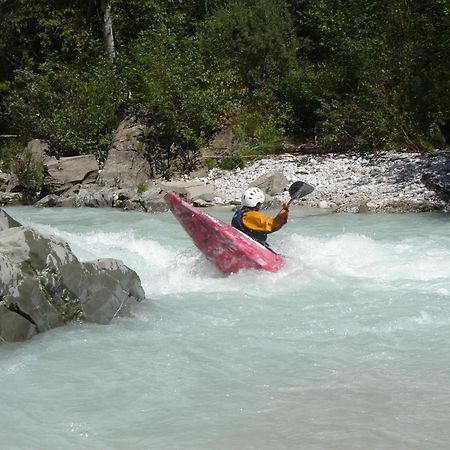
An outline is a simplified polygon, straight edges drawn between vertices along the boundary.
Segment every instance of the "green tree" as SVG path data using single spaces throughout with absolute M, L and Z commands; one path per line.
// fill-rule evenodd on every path
M 161 132 L 161 145 L 196 148 L 211 134 L 226 123 L 234 125 L 246 145 L 268 144 L 271 148 L 287 133 L 296 133 L 305 138 L 316 136 L 320 142 L 333 148 L 427 148 L 426 129 L 434 123 L 450 134 L 450 97 L 447 92 L 450 42 L 450 16 L 448 0 L 367 0 L 126 0 L 34 0 L 0 0 L 0 18 L 3 24 L 0 39 L 0 133 L 20 133 L 24 140 L 34 136 L 47 140 L 56 154 L 63 155 L 94 152 L 101 157 L 108 146 L 111 131 L 126 113 L 140 109 L 158 110 L 158 128 Z M 108 9 L 114 32 L 114 47 L 110 45 L 109 62 L 103 43 L 102 13 Z
M 25 68 L 17 72 L 15 80 L 10 84 L 13 88 L 5 100 L 5 113 L 15 119 L 10 125 L 11 131 L 20 135 L 25 142 L 32 138 L 39 138 L 47 141 L 53 153 L 58 156 L 66 156 L 87 153 L 95 153 L 101 160 L 110 142 L 110 133 L 117 124 L 117 85 L 111 65 L 105 63 L 89 70 L 80 70 L 76 67 L 54 63 L 42 63 L 36 72 Z
M 183 37 L 181 43 L 178 36 L 166 35 L 151 32 L 144 34 L 131 48 L 126 61 L 121 64 L 123 78 L 127 80 L 130 92 L 130 107 L 148 109 L 157 107 L 163 122 L 159 125 L 180 144 L 198 146 L 205 137 L 221 126 L 221 117 L 238 101 L 242 94 L 242 90 L 235 72 L 230 68 L 211 63 L 202 57 L 194 38 Z
M 202 53 L 208 58 L 236 72 L 242 85 L 243 99 L 229 111 L 229 120 L 238 132 L 243 142 L 252 146 L 267 142 L 277 141 L 292 124 L 292 100 L 286 95 L 289 83 L 298 69 L 297 56 L 298 49 L 304 44 L 295 35 L 294 26 L 288 3 L 284 0 L 230 0 L 212 10 L 199 28 L 198 35 Z
M 210 55 L 220 54 L 222 59 L 238 69 L 241 78 L 246 87 L 251 90 L 260 90 L 268 88 L 275 91 L 279 90 L 287 74 L 296 64 L 296 52 L 298 44 L 295 38 L 292 20 L 286 1 L 282 0 L 231 0 L 205 20 L 200 32 L 201 44 L 204 51 Z
M 384 15 L 385 19 L 381 25 L 385 39 L 389 44 L 387 55 L 387 64 L 385 68 L 390 75 L 391 84 L 390 89 L 396 94 L 398 101 L 398 109 L 406 120 L 402 132 L 414 141 L 420 141 L 420 135 L 424 134 L 429 125 L 434 122 L 450 131 L 450 98 L 447 87 L 447 81 L 450 74 L 450 62 L 448 56 L 450 52 L 450 9 L 448 1 L 436 0 L 422 2 L 414 0 L 395 1 L 384 4 Z
M 388 148 L 411 147 L 420 148 L 425 145 L 424 134 L 428 125 L 437 120 L 443 127 L 448 121 L 448 95 L 443 95 L 446 75 L 449 71 L 448 59 L 443 57 L 449 50 L 448 8 L 443 1 L 437 0 L 425 3 L 411 0 L 361 2 L 357 1 L 337 2 L 329 0 L 294 2 L 301 11 L 296 18 L 297 31 L 312 39 L 298 82 L 300 89 L 292 91 L 292 98 L 298 97 L 298 104 L 310 106 L 314 121 L 308 126 L 314 125 L 316 133 L 324 144 L 334 147 L 351 148 Z
M 92 63 L 103 58 L 103 51 L 101 37 L 101 29 L 94 3 L 77 0 L 40 0 L 31 2 L 24 0 L 2 0 L 0 7 L 0 17 L 2 25 L 2 32 L 0 36 L 0 132 L 10 132 L 16 123 L 16 118 L 10 115 L 12 111 L 5 103 L 6 99 L 17 94 L 15 90 L 31 89 L 31 86 L 24 87 L 24 72 L 38 76 L 41 69 L 45 64 L 63 65 L 71 64 L 81 70 L 85 67 L 92 67 Z

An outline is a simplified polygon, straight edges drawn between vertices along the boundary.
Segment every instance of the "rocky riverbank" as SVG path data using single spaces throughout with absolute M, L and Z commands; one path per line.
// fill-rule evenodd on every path
M 169 152 L 172 157 L 160 153 L 160 149 L 146 146 L 154 127 L 145 114 L 137 114 L 125 118 L 116 130 L 105 162 L 100 166 L 93 154 L 55 159 L 46 143 L 36 140 L 30 141 L 26 150 L 44 175 L 41 190 L 35 194 L 34 205 L 41 207 L 111 207 L 149 212 L 167 211 L 163 197 L 166 192 L 173 191 L 183 195 L 190 201 L 199 206 L 235 205 L 239 203 L 242 191 L 252 184 L 263 188 L 268 196 L 268 206 L 278 207 L 288 196 L 285 188 L 295 181 L 301 180 L 315 186 L 315 192 L 300 200 L 302 205 L 340 212 L 409 212 L 450 210 L 450 152 L 441 150 L 429 153 L 389 152 L 347 154 L 331 153 L 304 153 L 303 148 L 285 144 L 285 154 L 269 158 L 262 158 L 247 163 L 245 168 L 228 171 L 216 169 L 204 170 L 208 158 L 221 158 L 237 155 L 238 143 L 231 129 L 225 129 L 215 137 L 201 153 L 200 157 L 179 152 L 174 148 Z M 20 204 L 23 200 L 23 188 L 17 176 L 0 171 L 0 205 Z M 167 180 L 167 174 L 196 167 L 201 169 L 186 175 Z
M 364 154 L 286 155 L 275 158 L 258 160 L 244 168 L 231 171 L 212 170 L 205 176 L 194 179 L 195 181 L 212 184 L 218 195 L 217 201 L 227 204 L 239 202 L 241 191 L 265 174 L 276 171 L 284 175 L 288 184 L 298 180 L 306 181 L 316 187 L 314 192 L 299 201 L 304 205 L 342 212 L 410 212 L 437 210 L 450 210 L 450 154 L 443 152 L 433 154 L 407 153 L 390 153 L 385 152 L 376 154 Z M 274 196 L 275 200 L 280 202 L 288 198 L 287 192 L 282 192 Z
M 403 212 L 450 211 L 450 155 L 447 151 L 431 154 L 407 153 L 382 153 L 375 154 L 307 154 L 303 155 L 287 154 L 276 157 L 260 159 L 247 164 L 245 168 L 228 171 L 215 168 L 208 171 L 203 170 L 203 175 L 175 177 L 170 180 L 145 180 L 145 189 L 137 189 L 132 180 L 134 172 L 119 172 L 123 185 L 108 181 L 104 169 L 99 169 L 96 178 L 91 170 L 83 180 L 85 168 L 59 191 L 55 191 L 36 202 L 35 207 L 112 207 L 150 212 L 167 211 L 163 197 L 166 192 L 175 191 L 199 207 L 239 205 L 242 191 L 250 185 L 258 185 L 266 191 L 269 206 L 278 207 L 289 195 L 284 189 L 294 181 L 301 180 L 313 185 L 315 189 L 313 193 L 298 201 L 301 205 L 336 212 Z M 64 165 L 60 164 L 59 176 L 65 176 Z

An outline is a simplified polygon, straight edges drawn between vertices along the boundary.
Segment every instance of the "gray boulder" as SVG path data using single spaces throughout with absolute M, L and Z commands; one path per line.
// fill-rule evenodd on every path
M 34 204 L 35 207 L 44 207 L 46 208 L 61 207 L 63 206 L 63 202 L 61 197 L 56 194 L 49 194 L 44 197 L 36 202 Z M 73 207 L 74 205 L 74 201 L 72 201 L 71 204 L 67 205 L 67 207 Z
M 99 260 L 83 263 L 83 267 L 85 271 L 86 282 L 89 287 L 83 300 L 82 307 L 84 317 L 91 322 L 102 323 L 109 323 L 114 317 L 125 312 L 128 312 L 132 304 L 131 299 L 140 299 L 144 298 L 144 293 L 138 277 L 136 273 L 128 268 L 120 261 L 113 259 L 101 259 Z
M 22 193 L 18 192 L 0 192 L 0 206 L 9 206 L 18 205 L 22 204 Z
M 165 192 L 160 188 L 156 186 L 152 186 L 152 187 L 148 189 L 139 196 L 139 200 L 140 204 L 145 212 L 164 212 L 168 210 L 167 206 L 164 199 Z
M 436 148 L 445 148 L 447 145 L 446 139 L 441 129 L 438 124 L 434 123 L 433 123 L 429 126 L 428 130 L 428 134 L 431 142 Z
M 444 201 L 449 202 L 450 200 L 450 152 L 446 151 L 439 152 L 436 152 L 428 157 L 422 176 L 422 181 L 428 188 L 434 190 Z
M 87 185 L 83 185 L 77 184 L 60 195 L 54 194 L 49 194 L 38 201 L 33 205 L 36 207 L 110 207 L 115 206 L 115 200 L 117 196 L 118 188 L 109 188 L 93 184 Z
M 27 143 L 26 151 L 31 152 L 32 158 L 33 161 L 38 164 L 45 164 L 45 162 L 51 159 L 55 159 L 49 157 L 49 146 L 46 142 L 39 139 L 32 139 Z
M 139 183 L 145 183 L 149 178 L 152 171 L 150 165 L 145 156 L 145 149 L 144 138 L 148 131 L 149 118 L 144 114 L 127 116 L 121 123 L 117 129 L 113 138 L 113 141 L 103 168 L 100 173 L 98 183 L 103 186 L 132 189 L 136 189 Z
M 6 192 L 1 194 L 0 205 L 17 204 L 22 203 L 22 197 L 21 193 L 23 189 L 22 185 L 23 181 L 17 172 L 23 169 L 23 166 L 33 166 L 40 171 L 43 171 L 45 162 L 56 158 L 49 158 L 48 153 L 49 147 L 47 143 L 38 139 L 34 139 L 29 142 L 20 155 L 17 155 L 17 160 L 11 165 L 9 174 L 3 176 L 3 186 L 0 186 L 0 188 Z
M 59 159 L 53 158 L 47 160 L 44 165 L 47 174 L 44 179 L 43 191 L 52 194 L 59 194 L 69 189 L 75 185 L 82 183 L 85 184 L 94 183 L 97 179 L 99 168 L 97 161 L 94 155 L 80 155 L 82 156 L 64 157 Z
M 201 198 L 205 195 L 214 193 L 215 189 L 213 184 L 200 182 L 182 181 L 173 181 L 169 182 L 164 182 L 159 184 L 160 189 L 166 192 L 174 192 L 186 198 L 187 200 L 192 201 Z
M 202 158 L 215 157 L 220 157 L 232 155 L 238 151 L 239 147 L 239 141 L 232 127 L 230 126 L 226 126 L 215 135 L 201 151 Z
M 0 190 L 4 190 L 8 184 L 10 180 L 11 176 L 9 173 L 2 172 L 0 168 Z
M 283 192 L 287 185 L 288 181 L 284 174 L 280 172 L 274 171 L 261 176 L 252 183 L 251 182 L 251 186 L 260 187 L 267 195 L 273 196 Z
M 74 202 L 76 207 L 109 207 L 113 206 L 115 193 L 117 190 L 117 188 L 109 188 L 103 187 L 96 185 L 92 185 L 88 186 L 80 186 L 78 190 L 75 190 Z M 68 195 L 64 197 L 70 198 L 73 196 Z
M 121 189 L 114 187 L 110 187 L 95 185 L 77 185 L 60 195 L 50 194 L 41 199 L 34 204 L 35 207 L 112 207 L 127 210 L 133 210 L 145 212 L 163 212 L 168 210 L 164 200 L 164 191 L 152 184 L 150 188 L 141 193 L 133 189 Z
M 5 212 L 1 212 L 0 251 L 0 341 L 19 341 L 28 339 L 36 334 L 65 324 L 74 320 L 83 320 L 105 324 L 118 315 L 127 312 L 131 306 L 145 297 L 138 275 L 118 260 L 106 259 L 89 262 L 80 262 L 72 252 L 68 244 L 59 238 L 46 236 L 35 230 L 21 225 L 9 217 Z
M 5 229 L 16 227 L 20 227 L 22 225 L 21 224 L 10 216 L 5 212 L 2 210 L 0 210 L 0 231 L 2 231 Z

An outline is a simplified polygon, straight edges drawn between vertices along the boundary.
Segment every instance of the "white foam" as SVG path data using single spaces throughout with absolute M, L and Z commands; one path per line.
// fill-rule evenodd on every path
M 375 280 L 429 280 L 450 277 L 450 265 L 447 263 L 450 257 L 449 251 L 445 249 L 434 249 L 428 252 L 423 252 L 421 247 L 418 243 L 407 239 L 397 242 L 379 241 L 365 235 L 348 233 L 335 236 L 317 237 L 311 237 L 294 234 L 282 241 L 282 250 L 291 256 L 301 261 L 310 268 L 318 270 L 325 274 L 340 276 L 349 276 L 359 278 L 369 278 Z

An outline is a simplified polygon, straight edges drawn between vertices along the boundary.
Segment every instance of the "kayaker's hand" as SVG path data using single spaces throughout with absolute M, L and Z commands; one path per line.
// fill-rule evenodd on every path
M 284 202 L 282 208 L 287 211 L 289 211 L 289 204 L 288 202 Z

